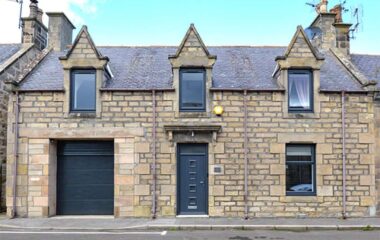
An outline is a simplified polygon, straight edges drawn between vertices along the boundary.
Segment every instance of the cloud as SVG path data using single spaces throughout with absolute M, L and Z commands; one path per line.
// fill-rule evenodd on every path
M 98 10 L 97 5 L 106 1 L 107 0 L 39 0 L 38 6 L 45 12 L 64 12 L 73 23 L 77 26 L 84 24 L 83 15 L 89 14 L 94 15 Z M 21 41 L 21 31 L 18 27 L 18 23 L 20 6 L 15 0 L 0 0 L 0 20 L 1 24 L 0 33 L 0 43 L 17 43 Z M 30 0 L 24 0 L 23 7 L 22 16 L 25 17 L 29 15 L 29 8 Z M 46 26 L 48 22 L 48 18 L 45 13 L 43 20 Z

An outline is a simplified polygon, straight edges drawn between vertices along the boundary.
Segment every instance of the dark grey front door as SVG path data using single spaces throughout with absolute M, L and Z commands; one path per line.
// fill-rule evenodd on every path
M 57 176 L 57 215 L 113 215 L 114 203 L 114 145 L 113 141 L 66 141 L 58 143 Z
M 202 215 L 208 213 L 208 169 L 207 148 L 207 144 L 178 144 L 178 171 L 177 176 L 178 180 L 177 191 L 177 214 L 182 215 Z

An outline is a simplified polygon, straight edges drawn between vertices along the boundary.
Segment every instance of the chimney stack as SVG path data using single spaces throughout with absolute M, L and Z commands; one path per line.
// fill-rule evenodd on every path
M 41 50 L 45 48 L 47 45 L 47 29 L 44 25 L 42 21 L 43 10 L 42 12 L 42 10 L 38 8 L 38 1 L 36 0 L 32 0 L 29 2 L 31 2 L 29 6 L 30 10 L 30 13 L 29 17 L 26 17 L 22 18 L 22 43 L 27 44 L 35 44 L 36 47 Z
M 339 4 L 334 6 L 330 11 L 327 11 L 327 0 L 321 0 L 320 4 L 316 7 L 319 8 L 318 15 L 309 27 L 316 27 L 320 28 L 322 33 L 322 37 L 319 41 L 315 41 L 315 46 L 322 50 L 328 50 L 334 48 L 338 50 L 348 57 L 350 53 L 350 40 L 349 33 L 351 24 L 343 23 L 342 15 L 343 11 L 343 7 Z M 324 11 L 324 6 L 326 7 L 326 11 Z
M 75 27 L 71 22 L 66 16 L 64 13 L 60 12 L 47 12 L 49 13 L 45 13 L 49 16 L 49 39 L 48 44 L 49 48 L 51 48 L 55 51 L 62 51 L 66 49 L 68 45 L 72 45 L 72 34 Z

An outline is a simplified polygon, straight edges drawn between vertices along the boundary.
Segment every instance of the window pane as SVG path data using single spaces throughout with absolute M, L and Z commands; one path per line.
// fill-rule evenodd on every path
M 313 186 L 313 176 L 312 171 L 313 165 L 309 164 L 287 164 L 286 167 L 286 191 L 291 192 L 312 192 L 314 191 Z
M 305 109 L 309 109 L 311 108 L 310 97 L 310 85 L 311 83 L 309 74 L 296 74 L 293 73 L 289 74 L 289 106 L 291 107 Z
M 312 146 L 305 145 L 305 146 L 300 145 L 298 146 L 287 146 L 287 156 L 311 156 L 312 154 Z
M 204 76 L 203 72 L 184 72 L 182 73 L 181 82 L 181 108 L 186 109 L 200 109 L 204 108 Z
M 73 110 L 95 110 L 96 95 L 95 78 L 95 74 L 89 73 L 75 73 L 74 76 L 74 89 L 72 89 L 74 92 L 73 106 Z

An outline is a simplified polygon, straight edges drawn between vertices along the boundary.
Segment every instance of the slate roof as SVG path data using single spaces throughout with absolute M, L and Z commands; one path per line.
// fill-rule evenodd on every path
M 380 55 L 373 55 L 355 54 L 351 54 L 351 60 L 358 68 L 368 79 L 369 80 L 374 80 L 379 83 L 380 81 Z
M 2 64 L 19 50 L 20 50 L 21 46 L 21 44 L 0 44 L 0 65 Z
M 236 46 L 232 47 L 208 47 L 210 54 L 218 56 L 213 69 L 213 88 L 236 89 L 265 90 L 276 90 L 280 89 L 272 75 L 276 65 L 275 58 L 284 54 L 286 47 L 265 47 Z M 110 60 L 109 65 L 114 77 L 105 84 L 104 89 L 129 89 L 133 90 L 156 89 L 163 89 L 172 88 L 172 71 L 168 56 L 176 52 L 177 47 L 167 47 L 156 46 L 152 47 L 98 47 L 98 49 L 103 56 L 107 56 Z M 20 90 L 63 90 L 63 69 L 57 57 L 64 56 L 64 52 L 51 52 L 27 77 L 21 84 Z M 324 53 L 325 61 L 321 68 L 321 90 L 334 91 L 359 91 L 363 90 L 358 82 L 345 68 L 331 52 Z M 367 65 L 363 64 L 363 71 L 371 71 L 372 68 L 366 69 Z M 379 62 L 380 55 L 374 61 L 373 67 Z M 363 57 L 362 61 L 368 61 L 366 57 Z

